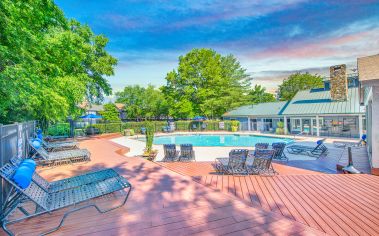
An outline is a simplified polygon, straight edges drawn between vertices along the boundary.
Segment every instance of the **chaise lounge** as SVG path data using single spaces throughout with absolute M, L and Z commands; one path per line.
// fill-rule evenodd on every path
M 12 224 L 18 223 L 27 219 L 48 213 L 50 214 L 57 210 L 73 206 L 64 213 L 57 227 L 53 228 L 47 232 L 42 233 L 42 235 L 48 234 L 57 231 L 63 224 L 65 220 L 70 214 L 86 208 L 94 207 L 99 213 L 104 213 L 120 207 L 126 203 L 132 187 L 130 183 L 123 177 L 118 175 L 114 177 L 105 179 L 104 181 L 93 182 L 76 187 L 49 192 L 31 180 L 27 187 L 20 186 L 14 181 L 14 176 L 19 166 L 8 163 L 3 166 L 0 170 L 0 176 L 11 185 L 10 193 L 8 193 L 6 201 L 3 207 L 3 211 L 1 216 L 2 222 L 2 228 L 10 235 L 14 235 L 7 227 Z M 126 195 L 120 204 L 106 209 L 101 209 L 95 203 L 77 206 L 78 203 L 86 202 L 92 199 L 103 196 L 108 195 L 120 190 L 127 190 Z M 23 207 L 23 203 L 31 203 L 36 205 L 35 212 L 29 212 Z M 18 218 L 8 218 L 17 208 L 25 216 L 21 216 Z
M 310 156 L 319 158 L 321 156 L 327 153 L 328 151 L 328 149 L 324 144 L 325 139 L 321 139 L 316 142 L 317 146 L 313 147 L 302 145 L 297 144 L 293 145 L 287 147 L 287 151 L 292 154 L 305 154 Z
M 54 152 L 47 152 L 42 146 L 38 147 L 35 147 L 32 141 L 28 140 L 29 145 L 32 149 L 34 152 L 34 156 L 38 154 L 39 157 L 41 157 L 40 159 L 36 161 L 38 165 L 49 166 L 61 165 L 68 164 L 72 164 L 80 162 L 85 162 L 90 161 L 90 153 L 88 150 L 84 149 L 79 149 L 69 150 Z

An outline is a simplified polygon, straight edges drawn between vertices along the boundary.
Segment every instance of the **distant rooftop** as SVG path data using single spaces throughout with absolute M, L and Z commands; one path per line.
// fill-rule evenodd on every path
M 278 115 L 285 106 L 287 104 L 286 100 L 281 102 L 273 102 L 263 103 L 252 105 L 243 106 L 231 111 L 224 114 L 223 116 L 247 116 L 251 115 L 258 116 L 273 116 Z
M 322 89 L 313 89 L 309 90 L 299 91 L 281 114 L 284 115 L 303 115 L 332 114 L 350 114 L 363 113 L 363 109 L 360 105 L 359 100 L 359 91 L 357 87 L 353 88 L 348 88 L 348 99 L 345 101 L 332 101 L 331 98 L 330 92 Z

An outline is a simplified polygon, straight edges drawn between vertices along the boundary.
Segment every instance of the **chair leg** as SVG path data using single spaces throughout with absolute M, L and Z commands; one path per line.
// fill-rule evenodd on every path
M 96 204 L 92 204 L 77 208 L 69 211 L 64 214 L 58 226 L 48 231 L 41 234 L 42 235 L 46 235 L 54 232 L 58 230 L 63 224 L 65 220 L 70 214 L 87 208 L 94 207 L 98 212 L 102 214 L 118 208 L 122 207 L 126 202 L 132 189 L 132 188 L 131 184 L 130 186 L 126 195 L 126 196 L 122 202 L 118 205 L 114 207 L 104 210 L 100 209 Z

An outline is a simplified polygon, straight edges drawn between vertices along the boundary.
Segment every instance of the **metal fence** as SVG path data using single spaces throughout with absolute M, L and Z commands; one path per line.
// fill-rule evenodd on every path
M 27 138 L 32 136 L 35 130 L 36 121 L 31 121 L 30 122 L 18 123 L 7 125 L 0 125 L 0 167 L 7 163 L 11 158 L 16 156 L 23 157 L 27 156 L 29 151 L 27 143 Z M 0 196 L 0 201 L 2 207 L 6 197 L 11 187 L 1 178 L 0 187 L 1 191 Z

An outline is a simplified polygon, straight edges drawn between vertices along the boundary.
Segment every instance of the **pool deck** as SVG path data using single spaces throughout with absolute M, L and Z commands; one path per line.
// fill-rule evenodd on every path
M 81 142 L 80 146 L 88 149 L 92 154 L 90 162 L 77 165 L 68 165 L 55 168 L 38 169 L 39 173 L 49 180 L 56 180 L 93 170 L 112 167 L 131 182 L 133 189 L 126 205 L 109 213 L 99 214 L 93 209 L 86 209 L 75 213 L 67 218 L 63 227 L 52 235 L 177 235 L 256 235 L 260 234 L 279 235 L 323 235 L 323 232 L 283 216 L 277 213 L 265 210 L 260 207 L 252 205 L 236 197 L 214 190 L 194 181 L 191 177 L 182 175 L 156 164 L 137 157 L 126 157 L 121 155 L 126 149 L 106 139 L 92 139 Z M 66 209 L 51 214 L 33 218 L 9 227 L 19 235 L 37 235 L 57 225 L 60 218 Z M 117 196 L 98 199 L 95 202 L 103 206 L 116 203 Z M 5 235 L 1 230 L 0 235 Z
M 379 229 L 379 177 L 365 174 L 349 175 L 325 174 L 279 164 L 273 164 L 279 174 L 273 177 L 251 176 L 224 176 L 214 173 L 209 162 L 175 163 L 158 163 L 150 162 L 138 157 L 126 157 L 122 155 L 129 150 L 107 139 L 102 138 L 82 141 L 79 146 L 89 149 L 92 154 L 90 162 L 78 165 L 68 165 L 50 169 L 38 169 L 39 173 L 49 180 L 56 180 L 93 170 L 111 167 L 132 182 L 133 190 L 125 207 L 101 215 L 92 209 L 87 209 L 76 213 L 68 217 L 63 227 L 52 235 L 141 235 L 145 234 L 156 235 L 307 235 L 379 235 Z M 65 209 L 19 223 L 10 227 L 19 235 L 36 235 L 56 225 Z M 96 199 L 96 203 L 104 206 L 115 203 L 122 195 L 117 194 L 113 197 Z M 5 234 L 0 231 L 0 236 Z
M 338 163 L 342 166 L 347 165 L 347 153 L 346 149 L 336 148 L 333 144 L 334 141 L 353 141 L 350 139 L 327 138 L 325 144 L 329 150 L 328 156 L 319 158 L 310 157 L 305 155 L 297 155 L 291 154 L 286 151 L 284 152 L 290 161 L 282 163 L 283 164 L 295 167 L 326 173 L 338 173 L 336 166 Z M 251 147 L 194 147 L 196 157 L 196 161 L 205 162 L 210 162 L 220 157 L 228 157 L 229 151 L 236 148 L 249 149 L 254 149 Z M 118 144 L 130 148 L 130 152 L 126 154 L 129 157 L 138 156 L 142 154 L 145 147 L 145 142 L 135 139 L 142 136 L 135 136 L 133 137 L 121 137 L 111 140 Z M 353 157 L 354 165 L 361 171 L 365 173 L 371 173 L 371 169 L 369 163 L 369 159 L 366 150 L 353 148 Z M 321 137 L 311 137 L 297 136 L 295 141 L 307 146 L 314 147 L 316 142 Z M 218 132 L 180 132 L 176 133 L 163 133 L 157 134 L 163 136 L 171 135 L 200 134 L 207 134 L 209 135 L 214 134 L 218 135 L 223 134 L 230 134 L 232 133 Z M 163 160 L 163 145 L 153 145 L 154 149 L 158 150 L 158 154 L 155 160 L 159 161 Z M 273 136 L 278 137 L 293 138 L 293 136 L 282 136 L 267 134 L 258 134 L 263 136 Z M 252 134 L 256 134 L 258 133 L 248 133 L 242 132 L 237 134 L 245 135 Z

